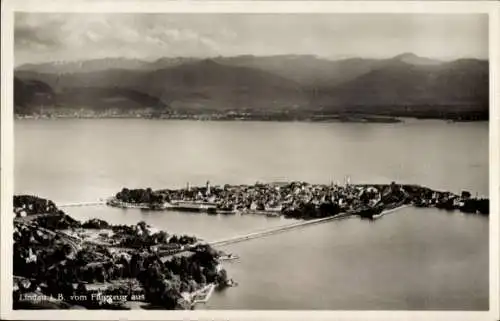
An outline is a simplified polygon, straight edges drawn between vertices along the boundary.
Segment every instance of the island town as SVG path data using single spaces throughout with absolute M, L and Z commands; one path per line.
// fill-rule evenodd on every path
M 139 302 L 143 308 L 168 309 L 194 309 L 197 304 L 206 302 L 214 291 L 223 291 L 238 284 L 229 277 L 223 266 L 224 261 L 238 259 L 237 255 L 217 250 L 216 246 L 263 236 L 329 220 L 352 217 L 375 220 L 390 212 L 406 206 L 434 207 L 448 211 L 458 211 L 472 215 L 489 215 L 489 199 L 472 196 L 469 191 L 462 191 L 459 195 L 416 185 L 398 184 L 350 184 L 348 178 L 344 184 L 312 184 L 301 182 L 257 183 L 253 185 L 235 185 L 211 186 L 210 181 L 203 186 L 187 186 L 181 189 L 123 189 L 105 202 L 108 206 L 156 211 L 194 211 L 211 215 L 254 215 L 281 216 L 292 219 L 294 223 L 285 226 L 230 239 L 208 242 L 191 235 L 176 235 L 157 230 L 144 222 L 139 222 L 135 225 L 113 225 L 101 219 L 91 219 L 83 223 L 68 215 L 53 201 L 30 195 L 14 195 L 14 245 L 13 252 L 14 282 L 13 295 L 14 309 L 41 308 L 130 309 L 131 302 Z
M 294 182 L 256 183 L 252 185 L 236 185 L 212 186 L 208 180 L 205 186 L 199 187 L 192 187 L 188 182 L 186 188 L 180 189 L 163 189 L 154 191 L 150 188 L 142 189 L 132 189 L 124 188 L 113 197 L 106 201 L 109 206 L 155 210 L 197 211 L 212 214 L 261 214 L 269 216 L 281 216 L 299 219 L 310 219 L 333 216 L 341 214 L 357 215 L 366 218 L 376 218 L 382 215 L 384 211 L 404 205 L 413 205 L 419 207 L 434 207 L 451 210 L 458 210 L 468 213 L 476 213 L 487 215 L 489 211 L 489 199 L 473 198 L 470 192 L 464 191 L 459 195 L 449 192 L 438 191 L 417 185 L 397 184 L 393 182 L 389 184 L 350 184 L 350 180 L 347 176 L 343 186 L 337 183 L 325 184 L 310 184 L 306 182 Z

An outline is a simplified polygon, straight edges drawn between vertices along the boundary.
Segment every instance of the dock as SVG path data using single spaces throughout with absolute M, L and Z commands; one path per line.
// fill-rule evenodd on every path
M 215 287 L 216 286 L 212 283 L 209 284 L 203 288 L 191 294 L 191 300 L 192 298 L 191 306 L 195 306 L 196 304 L 201 303 L 203 304 L 207 302 L 210 298 L 214 291 Z M 200 298 L 197 297 L 201 296 L 200 297 Z

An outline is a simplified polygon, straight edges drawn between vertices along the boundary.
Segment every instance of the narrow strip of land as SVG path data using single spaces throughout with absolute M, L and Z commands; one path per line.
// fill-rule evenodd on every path
M 92 206 L 95 206 L 106 205 L 106 202 L 104 201 L 95 201 L 93 202 L 82 202 L 70 203 L 66 203 L 58 204 L 59 209 L 60 208 L 71 207 Z

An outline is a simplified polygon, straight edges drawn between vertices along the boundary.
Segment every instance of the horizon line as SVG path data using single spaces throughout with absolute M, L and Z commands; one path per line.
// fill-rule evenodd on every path
M 489 61 L 489 57 L 482 58 L 469 56 L 455 57 L 435 57 L 423 56 L 410 52 L 403 52 L 392 56 L 380 57 L 371 57 L 351 55 L 327 56 L 315 54 L 301 53 L 282 53 L 261 55 L 255 54 L 220 55 L 212 56 L 174 56 L 146 57 L 137 57 L 115 56 L 100 57 L 85 59 L 76 59 L 54 60 L 35 62 L 25 62 L 17 64 L 14 63 L 14 69 L 26 65 L 37 65 L 58 63 L 62 64 L 67 63 L 72 63 L 96 61 L 110 59 L 134 60 L 149 63 L 153 63 L 165 59 L 182 59 L 205 60 L 211 60 L 221 58 L 228 58 L 251 57 L 261 58 L 280 57 L 290 56 L 291 57 L 313 57 L 317 59 L 331 61 L 333 62 L 338 61 L 353 59 L 380 60 L 390 60 L 405 55 L 412 55 L 418 58 L 429 59 L 444 63 L 460 60 L 465 60 L 467 59 L 485 61 Z

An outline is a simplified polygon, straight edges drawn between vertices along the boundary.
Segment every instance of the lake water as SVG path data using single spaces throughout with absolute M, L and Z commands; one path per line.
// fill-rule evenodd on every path
M 153 188 L 184 187 L 188 181 L 193 185 L 239 183 L 299 180 L 317 183 L 342 182 L 347 174 L 353 183 L 388 183 L 392 181 L 418 184 L 459 193 L 462 189 L 488 197 L 488 123 L 453 123 L 411 120 L 400 124 L 237 122 L 158 121 L 137 119 L 119 120 L 15 120 L 15 192 L 33 194 L 52 199 L 59 203 L 93 201 L 113 195 L 123 187 L 149 187 Z M 488 218 L 423 209 L 407 208 L 373 222 L 351 219 L 317 225 L 224 247 L 242 257 L 240 261 L 225 264 L 229 274 L 240 286 L 213 295 L 206 309 L 391 309 L 488 310 Z M 249 215 L 241 216 L 216 216 L 170 212 L 149 212 L 98 207 L 67 208 L 68 214 L 82 220 L 97 216 L 112 223 L 134 223 L 141 220 L 170 232 L 198 235 L 208 241 L 290 223 L 287 219 Z

